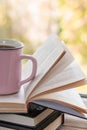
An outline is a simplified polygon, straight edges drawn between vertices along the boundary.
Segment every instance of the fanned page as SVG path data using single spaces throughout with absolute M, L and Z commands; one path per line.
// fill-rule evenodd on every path
M 32 101 L 30 102 L 43 100 L 45 104 L 45 101 L 48 101 L 49 103 L 49 101 L 53 103 L 53 104 L 57 103 L 69 108 L 70 108 L 80 113 L 86 113 L 87 115 L 87 109 L 81 98 L 77 92 L 73 89 L 68 89 L 70 90 L 65 90 L 58 92 L 54 92 L 49 94 L 41 95 L 35 98 L 33 98 L 29 101 Z
M 30 82 L 25 86 L 23 87 L 25 87 L 26 99 L 28 98 L 28 97 L 36 86 L 41 80 L 42 78 L 46 76 L 46 75 L 52 68 L 53 67 L 54 67 L 59 60 L 64 56 L 65 52 L 65 50 L 62 46 L 60 42 L 59 43 L 56 35 L 53 35 L 49 37 L 45 43 L 43 43 L 41 47 L 35 52 L 34 56 L 37 60 L 38 64 L 37 74 L 34 80 Z M 25 67 L 24 71 L 24 75 L 26 75 L 29 71 L 30 69 L 31 71 L 31 64 L 32 63 L 28 62 Z
M 81 113 L 77 111 L 62 104 L 58 103 L 45 100 L 37 100 L 32 102 L 35 102 L 33 103 L 39 104 L 43 106 L 47 106 L 49 108 L 59 111 L 69 114 L 75 116 L 82 118 L 87 119 L 87 114 L 83 113 Z
M 52 88 L 47 86 L 47 84 L 50 85 L 54 84 L 52 83 L 54 79 L 55 83 L 57 80 L 56 78 L 58 78 L 58 75 L 63 72 L 63 71 L 68 65 L 69 67 L 69 63 L 70 65 L 74 60 L 74 59 L 70 52 L 64 43 L 62 42 L 57 38 L 59 43 L 61 43 L 61 46 L 65 49 L 66 53 L 65 54 L 61 59 L 62 60 L 59 60 L 57 64 L 48 72 L 50 73 L 46 73 L 48 74 L 41 80 L 41 83 L 40 81 L 36 88 L 34 92 L 32 92 L 32 96 L 35 95 L 35 91 L 39 92 L 38 93 L 42 92 L 47 91 L 47 89 L 51 90 Z M 46 84 L 47 87 L 45 87 Z M 62 76 L 64 77 L 63 74 Z M 58 87 L 57 85 L 56 87 Z
M 45 93 L 53 93 L 53 92 L 67 89 L 80 86 L 86 84 L 87 82 L 85 79 L 86 78 L 83 72 L 80 67 L 76 62 L 75 60 L 70 64 L 60 73 L 58 73 L 54 75 L 54 77 L 50 80 L 47 79 L 51 76 L 49 75 L 46 79 L 46 76 L 42 81 L 42 82 L 38 84 L 37 88 L 33 91 L 31 97 L 37 96 L 38 94 L 40 95 L 41 93 L 41 95 Z M 59 67 L 54 70 L 55 72 L 56 73 L 57 69 L 59 69 Z

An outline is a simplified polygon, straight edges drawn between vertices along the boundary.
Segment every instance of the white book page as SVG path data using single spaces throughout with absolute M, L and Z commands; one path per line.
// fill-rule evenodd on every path
M 82 118 L 87 119 L 87 114 L 81 113 L 73 109 L 63 105 L 62 104 L 50 101 L 42 100 L 37 100 L 39 101 L 34 101 L 34 103 L 44 106 L 46 106 L 52 109 L 63 112 L 68 114 Z
M 58 36 L 54 36 L 54 35 L 50 37 L 49 37 L 47 41 L 35 52 L 34 56 L 37 60 L 38 63 L 37 74 L 34 80 L 25 85 L 24 85 L 26 96 L 26 100 L 28 97 L 31 93 L 35 87 L 48 72 L 65 53 L 65 51 L 63 47 L 62 48 L 61 43 L 58 42 L 57 37 Z M 31 70 L 32 66 L 30 62 L 27 62 L 26 66 L 25 67 L 23 75 L 25 76 L 28 75 L 29 70 Z
M 73 89 L 67 89 L 69 90 L 65 90 L 58 92 L 54 92 L 49 94 L 41 95 L 35 98 L 32 98 L 31 101 L 40 100 L 53 101 L 51 102 L 59 103 L 73 109 L 79 112 L 83 112 L 87 113 L 87 109 L 81 98 L 77 92 Z
M 65 44 L 61 42 L 60 42 L 63 47 L 66 51 L 65 55 L 61 58 L 61 60 L 58 61 L 58 63 L 50 70 L 49 73 L 46 74 L 46 76 L 42 79 L 41 82 L 38 84 L 37 88 L 36 88 L 37 90 L 36 91 L 38 91 L 40 93 L 39 89 L 41 88 L 42 91 L 41 92 L 45 90 L 45 88 L 46 88 L 47 91 L 47 88 L 50 89 L 47 85 L 47 88 L 45 87 L 46 84 L 48 84 L 48 85 L 53 85 L 52 81 L 53 82 L 53 80 L 56 81 L 56 77 L 58 79 L 58 75 L 60 74 L 60 75 L 63 75 L 63 71 L 66 67 L 69 66 L 69 64 L 71 64 L 74 60 L 73 56 L 71 55 L 71 53 L 69 52 L 68 48 L 65 46 Z M 44 88 L 41 87 L 44 86 Z M 42 89 L 44 89 L 44 90 L 42 90 Z M 59 41 L 59 38 L 58 41 Z M 60 74 L 61 73 L 61 74 Z M 64 76 L 63 77 L 64 77 Z M 38 87 L 39 87 L 39 88 Z
M 68 66 L 70 65 L 68 64 L 71 64 L 74 60 L 73 56 L 72 55 L 65 44 L 58 39 L 58 42 L 62 44 L 61 45 L 64 49 L 66 51 L 65 55 L 61 58 L 62 59 L 58 61 L 58 62 L 51 70 L 44 78 L 42 81 L 42 85 L 45 81 L 46 80 L 50 81 L 52 78 L 60 73 L 62 73 L 64 69 Z
M 39 83 L 37 87 L 33 92 L 31 96 L 32 97 L 37 95 L 48 91 L 52 93 L 52 90 L 57 91 L 58 91 L 58 89 L 59 87 L 59 90 L 63 90 L 67 88 L 66 87 L 68 88 L 68 87 L 72 88 L 70 87 L 75 87 L 81 84 L 79 83 L 78 85 L 77 82 L 86 78 L 85 77 L 85 76 L 78 64 L 74 61 L 69 65 L 69 66 L 65 68 L 63 72 L 60 73 L 55 75 L 51 80 L 45 79 L 45 82 L 43 82 L 43 79 L 41 83 Z M 74 83 L 76 82 L 76 86 L 75 86 L 75 84 L 71 86 L 66 86 L 67 85 Z M 85 84 L 87 82 L 81 82 Z M 63 89 L 61 88 L 63 87 Z M 64 87 L 65 86 L 65 88 Z
M 0 103 L 20 103 L 18 104 L 22 103 L 20 104 L 25 104 L 25 97 L 24 88 L 22 86 L 20 90 L 18 93 L 9 95 L 0 96 Z

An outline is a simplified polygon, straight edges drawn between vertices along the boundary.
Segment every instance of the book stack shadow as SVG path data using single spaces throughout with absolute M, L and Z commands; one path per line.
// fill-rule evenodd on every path
M 48 108 L 34 103 L 30 103 L 28 109 L 28 113 L 1 113 L 0 116 L 0 130 L 15 130 L 13 129 L 18 130 L 59 130 L 62 125 L 64 122 L 64 114 L 62 112 Z

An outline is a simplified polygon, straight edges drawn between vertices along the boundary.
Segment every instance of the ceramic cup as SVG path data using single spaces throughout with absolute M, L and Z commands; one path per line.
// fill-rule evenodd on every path
M 22 43 L 14 40 L 1 39 L 0 42 L 0 95 L 11 94 L 15 93 L 19 91 L 21 86 L 22 85 L 27 82 L 31 80 L 35 77 L 37 69 L 37 62 L 35 58 L 33 56 L 25 55 L 22 54 L 22 49 L 24 46 Z M 26 59 L 31 60 L 32 64 L 32 71 L 30 75 L 29 73 L 29 77 L 23 80 L 21 80 L 22 63 L 21 61 L 24 59 Z

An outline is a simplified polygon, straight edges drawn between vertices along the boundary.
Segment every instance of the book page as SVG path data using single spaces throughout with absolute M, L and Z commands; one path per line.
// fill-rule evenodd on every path
M 73 109 L 58 103 L 50 101 L 44 100 L 36 100 L 38 101 L 33 101 L 34 103 L 39 104 L 43 106 L 46 106 L 52 109 L 66 113 L 74 116 L 82 118 L 87 119 L 87 114 L 81 113 Z
M 71 88 L 74 87 L 76 87 L 87 83 L 84 81 L 83 81 L 85 78 L 85 76 L 78 64 L 77 65 L 76 61 L 74 61 L 60 73 L 55 75 L 51 80 L 45 79 L 45 82 L 43 82 L 43 79 L 41 83 L 39 83 L 37 87 L 33 92 L 31 96 L 31 97 L 35 96 L 39 94 L 44 94 L 45 92 L 48 93 L 48 92 L 51 93 L 54 91 L 58 91 Z M 56 74 L 56 69 L 55 72 Z
M 18 113 L 23 112 L 27 112 L 27 109 L 25 104 L 26 100 L 25 102 L 25 96 L 24 89 L 22 86 L 20 90 L 18 93 L 9 95 L 0 96 L 0 112 L 3 113 L 11 113 L 14 112 L 12 113 L 16 112 L 14 113 L 18 112 L 16 113 L 20 112 Z
M 49 71 L 50 71 L 53 66 L 62 58 L 63 55 L 64 57 L 65 51 L 63 47 L 62 47 L 60 42 L 58 42 L 57 38 L 58 37 L 54 35 L 50 37 L 49 37 L 47 41 L 37 50 L 33 56 L 37 59 L 38 65 L 37 74 L 34 80 L 33 80 L 26 85 L 24 85 L 26 96 L 26 100 L 31 93 L 35 87 L 48 72 Z M 25 67 L 24 71 L 24 75 L 26 75 L 27 72 L 27 75 L 30 69 L 31 71 L 31 66 L 30 62 L 28 62 Z
M 69 67 L 69 63 L 70 65 L 74 60 L 73 56 L 71 54 L 65 44 L 58 39 L 58 42 L 60 42 L 62 47 L 65 49 L 66 53 L 65 54 L 61 59 L 62 60 L 59 60 L 57 64 L 49 71 L 50 72 L 46 74 L 46 75 L 41 81 L 36 88 L 37 90 L 36 91 L 40 92 L 39 89 L 41 88 L 42 90 L 42 86 L 45 86 L 46 84 L 50 85 L 49 84 L 53 85 L 51 84 L 53 81 L 54 79 L 56 82 L 56 76 L 58 79 L 58 75 L 63 72 L 63 71 L 68 65 Z M 47 87 L 50 91 L 50 88 L 48 86 Z M 46 89 L 44 87 L 44 90 L 43 91 Z
M 60 59 L 62 60 L 59 60 L 57 64 L 53 67 L 49 73 L 43 78 L 42 83 L 42 84 L 46 81 L 44 80 L 50 81 L 52 78 L 60 73 L 62 73 L 64 69 L 68 66 L 70 65 L 68 64 L 71 64 L 74 60 L 73 56 L 72 55 L 64 43 L 65 42 L 63 42 L 58 39 L 58 42 L 62 44 L 61 45 L 64 49 L 66 51 L 65 55 Z
M 2 106 L 2 103 L 14 103 L 17 104 L 15 103 L 20 104 L 25 104 L 25 97 L 24 88 L 22 86 L 20 90 L 18 93 L 9 95 L 0 96 L 0 103 Z
M 67 89 L 69 90 L 64 90 L 59 92 L 55 92 L 48 94 L 41 95 L 35 98 L 33 98 L 29 101 L 42 100 L 51 101 L 52 102 L 59 103 L 73 109 L 81 113 L 82 112 L 83 113 L 87 113 L 87 109 L 81 98 L 77 92 L 73 89 Z

